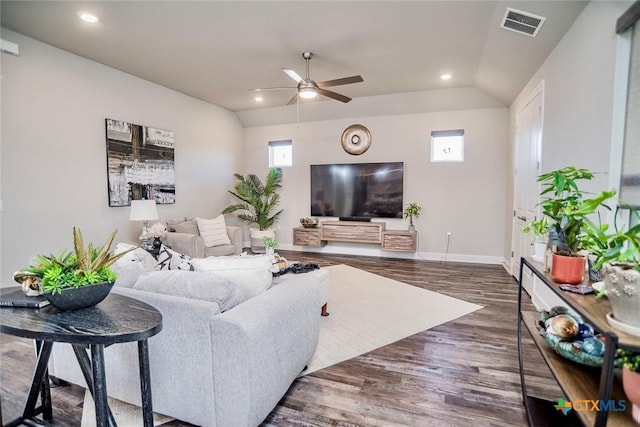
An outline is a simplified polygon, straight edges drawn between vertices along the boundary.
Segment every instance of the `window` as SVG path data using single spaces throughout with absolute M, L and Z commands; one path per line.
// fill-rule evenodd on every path
M 636 153 L 640 153 L 640 124 L 638 118 L 640 110 L 640 8 L 636 2 L 617 22 L 618 33 L 627 41 L 629 53 L 628 64 L 624 64 L 624 68 L 628 71 L 626 90 L 625 115 L 623 131 L 623 140 L 620 160 L 621 164 L 621 176 L 619 190 L 619 199 L 633 208 L 640 209 L 640 156 Z
M 464 130 L 450 130 L 446 131 L 431 131 L 431 162 L 462 162 L 464 159 Z
M 288 167 L 292 166 L 292 140 L 282 140 L 280 141 L 269 141 L 269 167 Z

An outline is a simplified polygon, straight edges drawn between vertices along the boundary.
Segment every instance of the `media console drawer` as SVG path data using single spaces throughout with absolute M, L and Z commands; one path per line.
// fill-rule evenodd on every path
M 338 241 L 360 243 L 376 243 L 380 244 L 382 241 L 382 233 L 385 228 L 385 223 L 379 222 L 326 221 L 321 223 L 321 239 L 328 241 Z
M 320 247 L 326 245 L 326 242 L 321 240 L 321 228 L 307 228 L 299 227 L 293 230 L 293 245 L 303 246 Z
M 382 249 L 389 251 L 401 251 L 416 252 L 417 234 L 415 231 L 388 230 L 383 232 Z

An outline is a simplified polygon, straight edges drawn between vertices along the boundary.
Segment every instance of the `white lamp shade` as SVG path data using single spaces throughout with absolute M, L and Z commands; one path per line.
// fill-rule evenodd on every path
M 155 200 L 132 200 L 131 203 L 130 217 L 130 221 L 142 221 L 155 220 L 159 218 Z

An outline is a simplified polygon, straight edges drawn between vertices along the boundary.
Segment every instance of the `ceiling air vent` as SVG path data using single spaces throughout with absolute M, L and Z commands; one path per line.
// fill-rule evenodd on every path
M 525 12 L 514 9 L 507 8 L 500 27 L 533 37 L 535 37 L 546 18 L 538 16 Z

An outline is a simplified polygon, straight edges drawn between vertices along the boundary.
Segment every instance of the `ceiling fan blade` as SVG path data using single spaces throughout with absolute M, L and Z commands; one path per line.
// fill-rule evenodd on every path
M 282 68 L 282 71 L 298 83 L 302 81 L 303 80 L 295 71 L 290 69 Z
M 269 87 L 267 88 L 259 88 L 247 89 L 250 91 L 257 91 L 255 92 L 264 91 L 274 90 L 291 89 L 296 89 L 296 87 Z
M 286 105 L 290 105 L 296 103 L 298 98 L 298 94 L 296 93 L 287 103 Z
M 327 97 L 340 101 L 344 103 L 347 103 L 353 99 L 335 92 L 320 88 L 316 90 L 321 94 Z
M 355 76 L 347 77 L 317 83 L 318 87 L 322 88 L 327 87 L 343 85 L 362 82 L 365 80 L 359 75 Z

